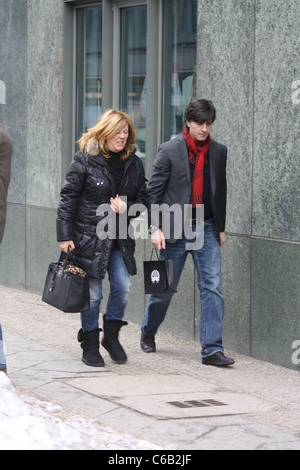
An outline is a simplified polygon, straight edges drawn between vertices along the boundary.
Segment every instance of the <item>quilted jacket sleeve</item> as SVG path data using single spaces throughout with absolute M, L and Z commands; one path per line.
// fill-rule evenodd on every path
M 57 241 L 66 241 L 73 240 L 74 236 L 74 222 L 77 210 L 78 204 L 82 194 L 83 186 L 85 182 L 86 174 L 86 157 L 80 152 L 78 152 L 71 163 L 66 176 L 60 195 L 60 201 L 57 213 Z

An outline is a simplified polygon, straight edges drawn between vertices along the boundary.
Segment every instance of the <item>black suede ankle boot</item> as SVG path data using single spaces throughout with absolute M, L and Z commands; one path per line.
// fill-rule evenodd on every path
M 128 323 L 124 321 L 118 320 L 107 321 L 104 314 L 103 318 L 103 322 L 104 336 L 101 343 L 103 347 L 107 350 L 110 356 L 113 361 L 119 364 L 125 363 L 127 360 L 127 356 L 122 346 L 119 341 L 119 332 L 122 326 L 128 325 Z
M 104 360 L 100 354 L 99 350 L 100 344 L 99 339 L 99 335 L 102 329 L 98 328 L 97 329 L 89 332 L 84 332 L 81 328 L 78 333 L 78 340 L 81 344 L 81 348 L 83 349 L 83 353 L 82 360 L 86 365 L 93 367 L 101 367 L 105 366 Z

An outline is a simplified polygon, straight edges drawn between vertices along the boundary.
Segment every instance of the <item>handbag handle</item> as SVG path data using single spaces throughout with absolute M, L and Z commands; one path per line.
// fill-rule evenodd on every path
M 63 252 L 62 251 L 58 262 L 58 266 L 65 261 L 65 266 L 66 266 L 69 260 L 73 258 L 72 254 L 70 250 L 70 248 L 68 248 L 68 252 L 67 253 Z M 63 267 L 63 264 L 62 265 Z
M 63 262 L 65 262 L 65 267 L 70 257 L 72 257 L 70 249 L 68 247 L 68 253 L 66 254 L 65 252 L 61 252 L 59 260 L 57 264 L 57 266 L 54 272 L 51 280 L 49 284 L 49 290 L 52 292 L 55 286 L 55 278 L 58 272 L 60 266 L 64 267 L 63 266 Z

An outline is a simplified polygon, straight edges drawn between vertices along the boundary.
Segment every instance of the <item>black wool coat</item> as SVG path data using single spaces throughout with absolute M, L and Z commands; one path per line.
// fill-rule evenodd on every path
M 143 163 L 134 152 L 124 164 L 124 175 L 120 186 L 117 190 L 114 180 L 107 162 L 101 153 L 96 156 L 87 155 L 81 152 L 77 152 L 68 170 L 61 192 L 61 197 L 57 213 L 57 238 L 58 242 L 73 240 L 76 249 L 72 253 L 76 264 L 84 270 L 91 277 L 101 279 L 105 277 L 111 252 L 114 246 L 114 238 L 98 236 L 100 224 L 103 228 L 110 218 L 116 216 L 109 210 L 110 198 L 119 195 L 123 200 L 126 196 L 128 210 L 134 204 L 141 205 L 141 212 L 147 205 L 147 191 Z M 135 275 L 137 271 L 134 255 L 135 247 L 135 240 L 128 236 L 128 231 L 126 239 L 122 233 L 122 240 L 117 237 L 119 246 L 122 252 L 127 269 L 130 275 Z M 127 226 L 131 220 L 127 216 Z M 140 214 L 134 211 L 134 217 Z

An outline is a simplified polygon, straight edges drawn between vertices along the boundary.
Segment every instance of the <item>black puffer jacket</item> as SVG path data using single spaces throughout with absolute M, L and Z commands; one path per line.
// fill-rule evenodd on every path
M 111 251 L 114 245 L 114 240 L 110 238 L 98 237 L 96 232 L 98 224 L 104 226 L 104 221 L 110 221 L 109 217 L 116 216 L 109 210 L 102 210 L 110 206 L 110 198 L 116 196 L 117 189 L 107 162 L 101 154 L 94 156 L 87 155 L 81 152 L 77 152 L 68 170 L 61 192 L 61 198 L 57 214 L 57 238 L 58 242 L 72 240 L 76 246 L 73 252 L 75 263 L 85 271 L 91 277 L 103 279 L 106 273 Z M 140 204 L 147 207 L 147 194 L 144 170 L 142 161 L 133 153 L 124 165 L 124 174 L 118 193 L 122 199 L 126 196 L 128 209 L 134 204 Z M 126 266 L 130 275 L 135 275 L 137 271 L 134 257 L 135 241 L 127 235 L 126 239 L 118 239 L 119 246 L 122 252 Z M 133 216 L 138 216 L 135 210 Z M 131 221 L 127 218 L 127 224 Z

